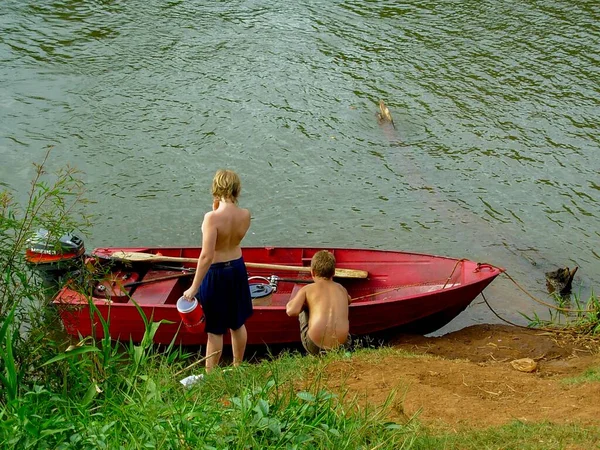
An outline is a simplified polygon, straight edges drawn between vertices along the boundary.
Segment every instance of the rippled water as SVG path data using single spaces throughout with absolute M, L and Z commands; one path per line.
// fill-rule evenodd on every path
M 24 196 L 33 173 L 32 161 L 40 161 L 48 145 L 54 145 L 50 164 L 57 167 L 69 163 L 83 170 L 96 219 L 86 246 L 156 244 L 199 245 L 201 216 L 210 206 L 209 185 L 216 168 L 229 167 L 239 171 L 244 185 L 242 203 L 253 211 L 253 224 L 245 245 L 316 245 L 399 249 L 469 258 L 506 267 L 509 273 L 536 296 L 544 297 L 543 272 L 562 266 L 580 265 L 575 287 L 585 295 L 600 282 L 600 163 L 598 158 L 600 119 L 600 3 L 596 1 L 411 1 L 398 5 L 382 1 L 230 1 L 216 2 L 3 0 L 0 19 L 0 180 Z M 537 307 L 507 280 L 497 280 L 487 291 L 489 301 L 507 318 Z M 458 324 L 496 320 L 485 306 L 477 303 L 463 314 Z M 379 98 L 387 101 L 397 127 L 379 126 L 375 117 Z

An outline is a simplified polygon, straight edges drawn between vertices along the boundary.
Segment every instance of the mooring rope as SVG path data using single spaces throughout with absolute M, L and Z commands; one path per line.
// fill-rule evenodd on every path
M 559 328 L 537 327 L 531 327 L 517 324 L 510 321 L 500 316 L 491 306 L 487 300 L 483 292 L 481 294 L 484 301 L 490 310 L 497 318 L 510 325 L 516 327 L 533 331 L 541 331 L 553 333 L 558 333 L 573 334 L 577 330 L 569 329 L 567 325 L 563 325 L 563 328 Z
M 486 263 L 478 263 L 478 267 L 481 266 L 489 266 L 494 268 L 498 270 L 503 274 L 511 281 L 524 293 L 530 298 L 534 301 L 549 308 L 562 312 L 571 313 L 583 313 L 596 312 L 596 309 L 579 309 L 567 308 L 554 305 L 543 301 L 539 299 L 534 296 L 518 283 L 506 270 L 492 264 Z
M 504 275 L 518 287 L 525 294 L 534 301 L 549 308 L 565 313 L 597 313 L 598 311 L 594 309 L 577 309 L 560 307 L 543 301 L 534 296 L 524 288 L 511 276 L 505 271 L 503 271 Z M 516 324 L 502 317 L 492 308 L 483 292 L 480 293 L 485 303 L 490 310 L 496 317 L 509 325 L 531 330 L 555 333 L 573 333 L 573 330 L 569 329 L 565 324 L 561 330 L 561 328 L 531 327 Z M 494 267 L 496 266 L 490 265 Z
M 443 290 L 450 281 L 455 271 L 458 266 L 458 264 L 466 260 L 466 258 L 462 258 L 464 259 L 460 259 L 456 262 L 450 275 L 442 288 Z
M 537 298 L 530 293 L 524 288 L 511 276 L 505 271 L 504 275 L 510 280 L 523 292 L 533 300 L 538 303 L 552 309 L 563 312 L 572 313 L 583 313 L 596 312 L 596 309 L 577 309 L 560 307 L 543 301 Z
M 499 319 L 510 325 L 515 326 L 520 328 L 531 329 L 530 327 L 525 326 L 514 323 L 500 316 L 491 306 L 487 300 L 483 292 L 481 292 L 481 295 L 484 301 L 492 313 Z

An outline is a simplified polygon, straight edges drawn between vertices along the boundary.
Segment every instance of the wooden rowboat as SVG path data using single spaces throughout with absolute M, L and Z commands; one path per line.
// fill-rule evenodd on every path
M 184 325 L 176 306 L 177 301 L 189 286 L 201 248 L 138 248 L 97 248 L 91 255 L 95 263 L 95 279 L 79 286 L 72 282 L 60 290 L 52 302 L 58 309 L 66 331 L 73 335 L 102 337 L 103 331 L 98 313 L 108 321 L 110 337 L 115 340 L 140 342 L 144 336 L 145 324 L 136 303 L 150 321 L 161 323 L 154 337 L 155 343 L 168 344 L 174 342 L 189 345 L 205 344 L 207 338 L 202 321 L 194 327 Z M 339 270 L 336 280 L 344 285 L 353 299 L 350 309 L 350 332 L 355 336 L 370 335 L 395 329 L 425 334 L 444 326 L 468 306 L 504 269 L 463 259 L 395 251 L 332 248 Z M 246 324 L 249 344 L 283 344 L 300 342 L 298 319 L 286 315 L 285 306 L 293 294 L 310 280 L 310 260 L 318 248 L 264 247 L 247 247 L 242 249 L 251 283 L 259 283 L 269 291 L 268 302 L 258 299 L 253 314 Z M 98 309 L 91 314 L 91 302 Z

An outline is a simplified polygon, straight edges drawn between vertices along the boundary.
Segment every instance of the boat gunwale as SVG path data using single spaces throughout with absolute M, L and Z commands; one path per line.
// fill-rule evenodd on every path
M 382 253 L 389 254 L 397 254 L 447 260 L 456 262 L 461 261 L 470 262 L 476 264 L 487 264 L 499 270 L 504 271 L 503 268 L 487 263 L 480 263 L 468 258 L 460 258 L 434 254 L 400 250 L 380 249 L 361 247 L 335 247 L 313 246 L 302 247 L 300 246 L 242 246 L 242 254 L 245 249 L 252 250 L 274 250 L 278 249 L 283 250 L 313 250 L 317 251 L 322 250 L 328 250 L 334 252 L 345 252 L 349 251 Z M 95 247 L 90 256 L 96 256 L 102 258 L 110 258 L 110 254 L 117 252 L 135 252 L 152 253 L 158 251 L 166 250 L 171 251 L 196 250 L 200 251 L 201 247 L 195 246 L 173 247 L 174 246 L 164 247 L 138 246 L 140 247 Z M 295 265 L 297 264 L 285 263 L 287 265 Z M 298 267 L 308 267 L 299 264 Z M 345 267 L 339 266 L 339 268 L 347 268 Z M 373 263 L 378 261 L 369 261 Z M 161 255 L 164 256 L 172 256 L 170 255 Z

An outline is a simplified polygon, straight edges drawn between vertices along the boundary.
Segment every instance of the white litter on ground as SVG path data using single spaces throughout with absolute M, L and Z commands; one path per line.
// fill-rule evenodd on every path
M 204 380 L 204 376 L 205 375 L 202 374 L 198 375 L 192 375 L 180 380 L 180 382 L 184 387 L 189 388 L 190 388 L 195 384 L 199 382 Z

